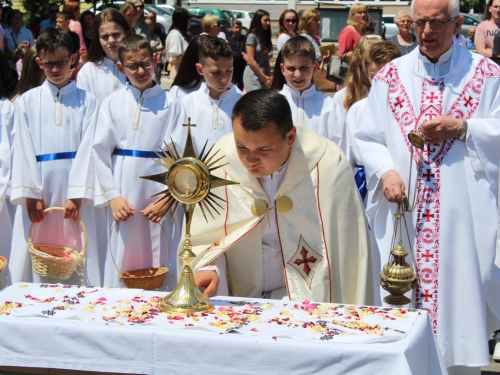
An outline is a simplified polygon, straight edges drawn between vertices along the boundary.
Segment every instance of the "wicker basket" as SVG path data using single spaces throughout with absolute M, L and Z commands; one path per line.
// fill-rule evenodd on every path
M 7 259 L 5 257 L 1 256 L 0 257 L 0 274 L 2 274 L 2 273 L 5 268 L 7 264 Z
M 70 278 L 76 268 L 84 258 L 87 247 L 87 233 L 83 222 L 79 220 L 83 236 L 83 247 L 81 251 L 76 250 L 58 245 L 50 244 L 35 244 L 32 239 L 32 235 L 34 224 L 32 222 L 29 232 L 28 243 L 32 261 L 33 270 L 38 275 L 54 279 L 65 280 Z M 52 207 L 47 209 L 43 212 L 56 211 L 64 211 L 63 207 Z
M 119 272 L 119 276 L 125 284 L 127 288 L 150 290 L 158 288 L 162 286 L 164 282 L 166 274 L 169 270 L 167 266 L 163 267 L 153 267 L 133 270 L 125 272 L 120 272 L 117 266 L 111 250 L 110 248 L 111 256 L 117 270 Z M 158 223 L 165 237 L 167 245 L 167 261 L 168 263 L 169 249 L 168 237 L 162 225 Z M 110 238 L 117 223 L 116 221 L 111 229 Z

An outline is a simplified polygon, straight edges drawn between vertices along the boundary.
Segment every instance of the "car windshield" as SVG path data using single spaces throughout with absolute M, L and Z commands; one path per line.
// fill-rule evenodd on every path
M 252 20 L 254 16 L 254 13 L 252 12 L 250 12 L 249 15 Z
M 159 7 L 152 5 L 146 5 L 146 10 L 153 12 L 157 14 L 164 15 L 170 15 L 166 9 L 163 9 Z

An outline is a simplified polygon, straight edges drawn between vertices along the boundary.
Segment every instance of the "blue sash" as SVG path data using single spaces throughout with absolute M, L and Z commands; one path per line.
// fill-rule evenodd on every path
M 150 151 L 133 150 L 127 149 L 123 149 L 115 148 L 113 155 L 124 156 L 132 157 L 149 158 L 159 158 L 154 152 Z
M 354 178 L 360 194 L 362 198 L 362 200 L 364 200 L 367 194 L 367 190 L 366 175 L 364 166 L 356 164 L 355 166 L 360 169 L 356 172 L 356 173 Z
M 37 162 L 41 162 L 58 160 L 69 159 L 74 159 L 76 155 L 76 151 L 72 152 L 64 152 L 47 154 L 37 155 L 36 158 Z

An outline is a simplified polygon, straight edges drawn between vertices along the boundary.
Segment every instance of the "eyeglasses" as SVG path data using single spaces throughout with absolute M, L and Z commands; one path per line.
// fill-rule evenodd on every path
M 212 25 L 213 26 L 221 27 L 221 22 L 218 22 Z
M 143 5 L 139 5 L 134 7 L 137 9 L 143 9 L 146 7 Z
M 154 59 L 150 59 L 152 60 L 144 61 L 139 63 L 135 63 L 127 65 L 124 65 L 124 67 L 128 69 L 130 72 L 134 73 L 138 71 L 140 66 L 144 70 L 146 70 L 152 68 Z
M 285 22 L 290 23 L 296 23 L 297 21 L 297 19 L 284 19 Z
M 68 63 L 70 58 L 69 57 L 65 59 L 61 59 L 55 62 L 49 61 L 44 62 L 40 63 L 40 67 L 45 70 L 52 70 L 54 67 L 55 66 L 58 68 L 62 68 L 66 67 Z
M 459 17 L 460 16 L 455 16 L 445 21 L 436 19 L 430 20 L 429 21 L 423 20 L 414 20 L 413 22 L 416 29 L 421 30 L 425 29 L 426 24 L 428 23 L 430 28 L 434 31 L 441 31 L 444 27 L 445 24 Z
M 399 23 L 407 23 L 411 24 L 413 22 L 410 20 L 400 20 Z

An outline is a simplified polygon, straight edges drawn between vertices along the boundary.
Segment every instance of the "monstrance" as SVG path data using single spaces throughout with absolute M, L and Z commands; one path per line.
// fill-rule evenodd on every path
M 224 156 L 213 160 L 220 150 L 212 153 L 213 146 L 205 153 L 208 139 L 199 156 L 196 157 L 192 140 L 190 128 L 197 126 L 191 123 L 188 117 L 188 124 L 182 124 L 188 127 L 186 142 L 182 158 L 179 154 L 173 141 L 171 149 L 164 141 L 165 149 L 160 147 L 161 153 L 156 152 L 160 160 L 153 159 L 159 164 L 166 168 L 166 172 L 148 176 L 140 177 L 166 185 L 167 189 L 154 196 L 163 195 L 157 202 L 164 200 L 162 207 L 168 205 L 167 212 L 172 209 L 172 219 L 181 203 L 184 207 L 186 226 L 186 233 L 182 251 L 179 255 L 183 262 L 183 267 L 180 279 L 174 291 L 165 297 L 160 304 L 160 311 L 175 313 L 190 313 L 207 311 L 213 309 L 210 299 L 199 290 L 195 283 L 193 274 L 190 264 L 196 256 L 192 251 L 191 237 L 190 232 L 193 214 L 197 203 L 208 223 L 206 211 L 214 218 L 211 209 L 219 214 L 215 206 L 223 208 L 216 200 L 226 201 L 212 193 L 211 189 L 237 183 L 233 181 L 222 179 L 210 174 L 215 170 L 227 164 L 215 166 Z

